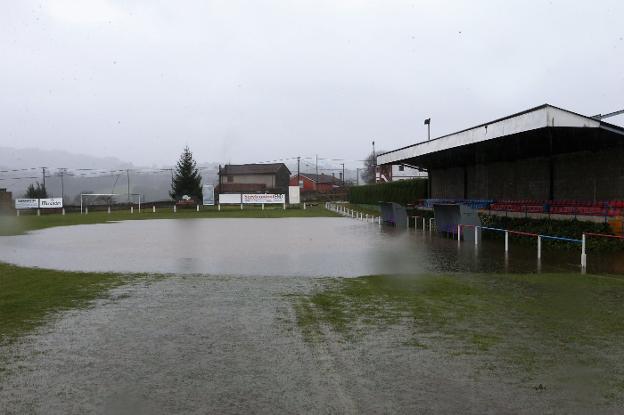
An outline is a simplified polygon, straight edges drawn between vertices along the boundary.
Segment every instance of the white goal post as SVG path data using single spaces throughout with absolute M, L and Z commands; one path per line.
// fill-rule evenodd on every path
M 105 196 L 109 197 L 120 196 L 120 194 L 110 193 L 81 193 L 80 198 L 80 213 L 83 214 L 83 202 L 84 198 L 89 197 L 96 197 Z M 138 204 L 139 214 L 141 211 L 141 199 L 142 195 L 137 193 L 132 193 L 128 195 L 131 196 L 138 196 Z

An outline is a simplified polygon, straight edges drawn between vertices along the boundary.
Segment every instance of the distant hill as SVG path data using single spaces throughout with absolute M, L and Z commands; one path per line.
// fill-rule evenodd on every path
M 130 193 L 140 193 L 146 202 L 168 200 L 171 180 L 171 170 L 158 170 L 172 166 L 148 167 L 136 166 L 131 163 L 111 157 L 98 157 L 71 153 L 62 150 L 19 149 L 7 147 L 0 147 L 0 171 L 19 169 L 19 171 L 0 172 L 0 188 L 6 188 L 13 193 L 14 197 L 22 197 L 28 185 L 37 181 L 42 182 L 42 172 L 40 167 L 46 166 L 46 186 L 50 194 L 58 198 L 61 194 L 61 172 L 58 168 L 67 168 L 67 173 L 63 175 L 63 187 L 66 204 L 79 203 L 79 193 L 112 193 L 123 194 L 119 199 L 124 200 L 127 196 L 128 180 L 126 169 L 130 169 Z M 214 184 L 217 180 L 218 163 L 200 163 L 204 184 Z

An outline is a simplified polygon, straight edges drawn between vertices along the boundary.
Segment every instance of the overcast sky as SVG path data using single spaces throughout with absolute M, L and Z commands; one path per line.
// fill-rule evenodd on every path
M 386 151 L 426 138 L 423 118 L 432 117 L 432 136 L 438 136 L 548 102 L 589 116 L 624 108 L 624 1 L 604 1 L 354 1 L 350 0 L 280 1 L 175 1 L 133 0 L 55 1 L 1 0 L 0 17 L 0 146 L 58 149 L 101 156 L 114 156 L 140 165 L 173 164 L 186 143 L 200 162 L 255 162 L 300 155 L 361 160 L 371 149 L 371 140 Z M 608 121 L 624 125 L 623 116 Z

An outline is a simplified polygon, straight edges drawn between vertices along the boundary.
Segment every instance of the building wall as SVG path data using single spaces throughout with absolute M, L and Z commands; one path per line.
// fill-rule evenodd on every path
M 549 158 L 543 157 L 516 161 L 469 165 L 465 167 L 457 167 L 445 169 L 434 169 L 429 172 L 431 179 L 431 198 L 506 199 L 519 199 L 546 200 L 550 198 Z M 553 156 L 553 199 L 564 199 L 592 201 L 624 199 L 624 148 L 618 147 L 598 152 L 580 152 Z M 467 181 L 463 182 L 465 174 Z
M 313 181 L 308 178 L 304 176 L 301 176 L 301 179 L 303 182 L 304 187 L 300 190 L 303 192 L 307 192 L 316 191 L 322 193 L 326 193 L 330 192 L 335 189 L 331 183 L 319 183 L 315 186 Z M 290 186 L 298 186 L 297 177 L 296 175 L 290 178 Z
M 264 184 L 267 188 L 271 188 L 275 187 L 275 175 L 269 174 L 260 174 L 256 175 L 224 175 L 222 180 L 224 184 L 232 183 L 255 184 Z M 232 177 L 233 181 L 229 181 L 227 177 Z
M 615 148 L 608 151 L 575 153 L 557 156 L 554 160 L 555 171 L 554 180 L 554 191 L 556 199 L 603 200 L 617 200 L 624 199 L 624 148 Z
M 463 168 L 456 167 L 447 169 L 433 170 L 430 172 L 431 182 L 431 190 L 432 198 L 463 198 L 464 181 L 463 174 Z
M 12 194 L 13 193 L 2 190 L 4 191 L 0 191 L 0 213 L 7 213 L 12 211 L 13 209 L 13 205 Z
M 408 166 L 396 165 L 392 165 L 392 177 L 391 181 L 409 180 L 421 177 L 427 177 L 427 174 L 416 169 Z M 401 167 L 404 169 L 401 172 Z

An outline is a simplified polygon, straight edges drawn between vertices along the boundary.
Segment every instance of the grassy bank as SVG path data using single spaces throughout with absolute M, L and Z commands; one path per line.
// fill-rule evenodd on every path
M 110 289 L 123 283 L 123 278 L 119 275 L 107 273 L 82 273 L 18 267 L 0 262 L 0 345 L 11 342 L 19 336 L 28 332 L 45 322 L 47 318 L 56 312 L 72 308 L 80 307 L 101 296 Z
M 263 210 L 259 207 L 247 207 L 242 211 L 238 206 L 228 206 L 219 211 L 215 208 L 205 208 L 197 212 L 193 209 L 187 210 L 179 210 L 174 214 L 172 209 L 159 208 L 156 213 L 152 213 L 151 206 L 140 213 L 136 212 L 132 214 L 128 211 L 113 211 L 110 215 L 106 212 L 91 212 L 85 216 L 78 213 L 70 213 L 66 215 L 54 214 L 47 214 L 40 216 L 33 215 L 11 216 L 0 216 L 0 236 L 22 234 L 28 231 L 33 230 L 59 226 L 102 223 L 112 221 L 158 219 L 220 218 L 271 218 L 294 217 L 320 217 L 337 215 L 321 206 L 312 207 L 305 209 L 297 209 L 267 208 Z
M 343 205 L 345 207 L 349 209 L 352 209 L 358 212 L 375 216 L 379 216 L 381 214 L 381 210 L 379 206 L 380 205 L 362 204 L 356 204 L 348 203 Z
M 327 280 L 315 293 L 295 298 L 294 303 L 298 325 L 309 342 L 321 341 L 328 330 L 353 341 L 362 335 L 395 328 L 404 344 L 410 347 L 443 349 L 451 355 L 463 355 L 478 358 L 482 369 L 503 374 L 512 371 L 518 379 L 550 383 L 555 382 L 570 383 L 583 373 L 592 374 L 587 383 L 598 382 L 602 396 L 621 399 L 624 395 L 624 352 L 621 347 L 624 336 L 624 279 L 574 274 L 551 274 L 517 275 L 494 274 L 458 275 L 439 276 L 374 276 L 351 279 Z M 560 373 L 561 379 L 552 379 L 552 373 Z

